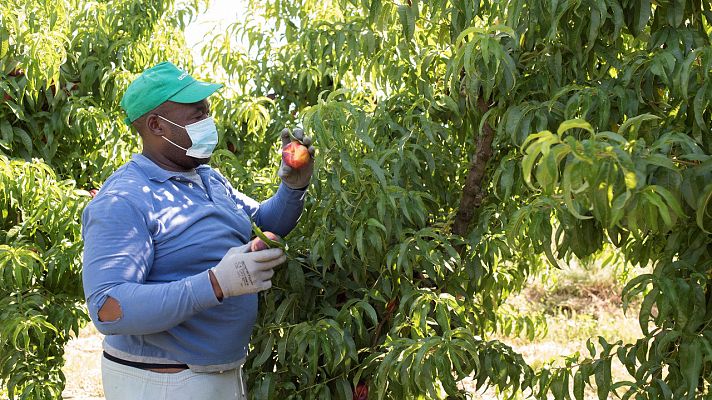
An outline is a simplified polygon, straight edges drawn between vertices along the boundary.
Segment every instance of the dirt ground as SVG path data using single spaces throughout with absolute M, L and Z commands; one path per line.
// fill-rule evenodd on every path
M 63 393 L 63 399 L 82 400 L 97 400 L 104 399 L 101 383 L 101 372 L 100 368 L 102 335 L 95 329 L 93 325 L 89 324 L 81 331 L 79 337 L 71 340 L 66 347 L 66 362 L 63 370 L 67 379 L 67 384 Z

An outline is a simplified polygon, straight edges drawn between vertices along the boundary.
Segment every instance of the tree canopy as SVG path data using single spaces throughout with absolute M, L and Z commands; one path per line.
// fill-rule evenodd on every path
M 23 6 L 12 1 L 0 5 L 0 91 L 7 96 L 0 106 L 0 148 L 15 172 L 3 171 L 3 209 L 16 210 L 2 217 L 0 259 L 3 266 L 0 375 L 11 393 L 53 394 L 62 386 L 58 366 L 70 327 L 87 318 L 80 306 L 78 212 L 88 197 L 79 188 L 96 187 L 138 147 L 136 136 L 120 123 L 119 97 L 135 73 L 168 58 L 200 76 L 228 84 L 210 103 L 220 131 L 220 146 L 211 162 L 244 192 L 261 200 L 275 191 L 279 130 L 302 125 L 318 147 L 316 171 L 299 226 L 289 237 L 289 262 L 274 276 L 274 288 L 260 296 L 260 315 L 246 367 L 252 398 L 352 398 L 367 391 L 372 398 L 464 398 L 461 380 L 472 376 L 478 388 L 494 386 L 504 395 L 582 399 L 585 385 L 594 385 L 601 399 L 615 393 L 626 399 L 693 398 L 708 396 L 712 374 L 712 294 L 709 287 L 712 237 L 711 43 L 712 6 L 708 1 L 592 0 L 476 1 L 470 0 L 250 1 L 245 17 L 207 39 L 200 66 L 184 50 L 183 27 L 204 6 L 203 2 L 34 0 Z M 614 338 L 592 338 L 588 354 L 573 354 L 536 369 L 494 335 L 507 329 L 533 336 L 540 327 L 531 318 L 505 306 L 506 297 L 521 290 L 529 276 L 544 267 L 612 253 L 636 267 L 651 267 L 652 273 L 634 273 L 622 293 L 627 304 L 640 297 L 639 320 L 644 336 L 630 344 Z M 72 196 L 65 219 L 73 231 L 59 236 L 28 211 L 55 203 L 22 200 L 31 193 L 32 181 L 49 179 L 58 196 Z M 57 289 L 51 285 L 49 256 L 61 251 L 66 253 L 64 282 L 74 283 Z M 630 378 L 617 383 L 610 374 L 612 362 L 624 364 Z M 42 371 L 49 383 L 34 381 L 30 371 Z M 28 165 L 42 165 L 42 173 L 30 174 Z M 54 303 L 60 294 L 72 301 Z

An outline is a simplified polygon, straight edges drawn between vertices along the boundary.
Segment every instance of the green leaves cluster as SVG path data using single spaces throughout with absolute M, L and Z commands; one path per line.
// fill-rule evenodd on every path
M 692 398 L 706 394 L 711 376 L 703 340 L 709 320 L 710 210 L 710 100 L 710 2 L 673 1 L 654 4 L 647 0 L 557 1 L 287 1 L 250 2 L 248 23 L 236 22 L 205 51 L 206 67 L 239 83 L 237 93 L 247 99 L 270 98 L 271 119 L 265 117 L 256 138 L 264 142 L 247 143 L 217 164 L 241 183 L 258 174 L 268 184 L 278 157 L 273 144 L 281 127 L 302 124 L 318 146 L 317 170 L 299 229 L 288 238 L 290 250 L 299 255 L 275 280 L 275 289 L 265 298 L 255 340 L 250 375 L 265 397 L 314 398 L 349 398 L 346 386 L 367 385 L 376 398 L 457 398 L 465 395 L 455 383 L 473 375 L 479 387 L 495 384 L 501 392 L 539 398 L 582 398 L 585 386 L 594 385 L 601 399 L 613 393 L 636 398 Z M 495 331 L 536 335 L 541 329 L 536 321 L 502 306 L 508 295 L 520 290 L 529 275 L 547 262 L 556 265 L 578 258 L 591 258 L 612 245 L 629 264 L 654 268 L 650 278 L 633 277 L 624 294 L 630 302 L 641 296 L 640 320 L 646 336 L 634 343 L 600 341 L 588 356 L 574 355 L 535 371 L 502 343 L 487 341 Z M 450 233 L 470 164 L 487 125 L 495 130 L 492 158 L 487 162 L 481 203 L 466 236 Z M 303 349 L 287 334 L 271 339 L 274 331 L 320 332 L 324 325 L 345 335 L 321 334 L 322 344 Z M 610 372 L 612 362 L 622 362 L 632 375 L 628 382 L 614 382 Z M 255 137 L 244 125 L 226 126 L 226 138 Z M 310 354 L 293 361 L 307 366 L 308 374 L 284 361 L 282 354 Z M 261 185 L 242 184 L 247 193 L 270 193 Z M 335 356 L 333 344 L 343 342 L 347 356 Z M 245 41 L 245 51 L 228 44 L 231 37 Z M 338 316 L 357 315 L 357 326 Z M 654 339 L 671 331 L 663 347 Z M 363 304 L 369 304 L 378 318 L 372 320 Z M 267 156 L 260 161 L 249 161 L 253 153 Z
M 705 231 L 705 186 L 711 177 L 709 168 L 710 158 L 689 136 L 676 133 L 662 134 L 655 143 L 647 144 L 641 138 L 629 140 L 614 132 L 594 132 L 588 123 L 573 120 L 563 123 L 556 134 L 546 131 L 530 136 L 524 147 L 522 166 L 526 182 L 543 193 L 538 199 L 546 206 L 522 208 L 518 215 L 519 219 L 532 218 L 532 214 L 543 213 L 559 226 L 548 244 L 556 253 L 547 253 L 554 263 L 572 252 L 578 257 L 585 257 L 597 251 L 591 244 L 599 245 L 605 241 L 621 249 L 629 263 L 654 266 L 654 273 L 634 277 L 623 290 L 625 304 L 642 295 L 639 319 L 645 337 L 632 344 L 617 343 L 615 351 L 601 339 L 603 350 L 596 359 L 581 360 L 575 376 L 583 380 L 595 375 L 599 393 L 605 394 L 601 387 L 621 392 L 625 398 L 644 395 L 648 398 L 693 397 L 708 391 L 703 366 L 710 345 L 707 338 L 710 258 L 705 254 L 709 239 Z M 627 382 L 610 382 L 610 361 L 613 357 L 623 364 L 633 379 Z M 642 115 L 626 122 L 619 130 L 635 138 L 641 120 L 652 118 Z M 577 140 L 569 129 L 582 130 L 589 138 Z M 546 376 L 547 385 L 565 377 Z M 574 387 L 575 398 L 583 398 L 581 392 Z M 577 227 L 588 227 L 584 235 Z M 597 356 L 592 346 L 591 357 Z
M 246 18 L 211 38 L 197 72 L 230 84 L 212 104 L 222 137 L 212 163 L 255 199 L 268 197 L 276 183 L 280 129 L 302 124 L 318 146 L 315 174 L 299 228 L 287 238 L 292 257 L 264 297 L 247 367 L 252 398 L 350 398 L 364 384 L 375 398 L 464 398 L 460 381 L 469 376 L 479 389 L 493 385 L 502 393 L 540 398 L 582 398 L 585 386 L 594 384 L 600 399 L 614 393 L 636 399 L 705 397 L 712 379 L 709 322 L 712 199 L 711 136 L 712 7 L 708 1 L 597 0 L 593 1 L 367 0 L 273 0 L 250 3 Z M 45 253 L 63 243 L 64 255 L 79 251 L 74 229 L 83 200 L 66 178 L 82 188 L 97 187 L 139 144 L 122 123 L 117 100 L 133 74 L 166 58 L 190 67 L 180 32 L 203 2 L 39 0 L 19 3 L 13 0 L 0 4 L 0 151 L 7 156 L 7 185 L 27 182 L 17 199 L 30 198 L 36 185 L 49 203 L 29 202 L 5 227 L 3 282 L 22 283 L 34 293 L 52 293 L 53 309 L 49 313 L 42 297 L 23 297 L 24 308 L 9 304 L 0 338 L 4 344 L 2 379 L 13 392 L 52 398 L 61 388 L 61 349 L 70 328 L 84 317 L 76 306 L 76 257 L 62 256 L 62 274 L 52 276 Z M 623 293 L 628 302 L 642 298 L 638 316 L 645 336 L 633 343 L 599 341 L 586 356 L 576 354 L 535 371 L 507 345 L 490 339 L 497 331 L 534 336 L 540 328 L 534 320 L 502 305 L 541 265 L 591 257 L 609 245 L 620 250 L 627 263 L 652 267 L 652 274 L 633 276 Z M 485 174 L 473 220 L 465 236 L 451 231 L 478 142 L 494 128 L 493 154 L 484 167 Z M 631 379 L 615 383 L 610 372 L 614 362 L 624 364 Z M 52 350 L 52 363 L 22 357 L 24 353 Z M 61 220 L 35 213 L 57 203 Z M 30 381 L 30 369 L 50 384 Z M 49 230 L 30 228 L 41 219 Z
M 0 155 L 0 208 L 2 212 L 0 223 L 0 333 L 0 372 L 9 396 L 20 395 L 24 398 L 59 398 L 64 385 L 60 361 L 64 353 L 64 345 L 72 333 L 77 336 L 80 326 L 87 317 L 82 308 L 83 298 L 81 287 L 81 244 L 79 216 L 88 198 L 88 193 L 76 189 L 73 180 L 59 180 L 48 165 L 38 160 L 28 162 L 12 160 Z
M 64 345 L 89 320 L 84 310 L 81 283 L 81 258 L 80 215 L 89 197 L 88 189 L 96 188 L 137 149 L 138 137 L 124 124 L 119 102 L 125 88 L 135 73 L 166 59 L 185 65 L 191 61 L 183 50 L 182 28 L 205 5 L 200 1 L 182 2 L 116 0 L 99 2 L 77 0 L 7 0 L 0 4 L 0 191 L 0 341 L 0 388 L 12 398 L 60 399 L 65 380 L 62 372 Z

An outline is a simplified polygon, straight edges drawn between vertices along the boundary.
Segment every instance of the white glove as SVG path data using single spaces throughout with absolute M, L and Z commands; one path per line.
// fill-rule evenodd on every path
M 271 288 L 271 279 L 274 273 L 273 268 L 285 262 L 286 256 L 281 248 L 270 249 L 254 252 L 249 252 L 250 246 L 248 244 L 238 247 L 231 248 L 217 265 L 211 269 L 222 291 L 225 298 L 240 295 L 254 293 Z

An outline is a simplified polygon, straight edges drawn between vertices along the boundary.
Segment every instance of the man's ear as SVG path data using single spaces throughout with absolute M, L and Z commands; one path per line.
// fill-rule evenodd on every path
M 146 123 L 146 131 L 154 135 L 159 136 L 163 136 L 165 133 L 165 129 L 163 121 L 155 114 L 151 114 L 146 117 L 145 125 Z

